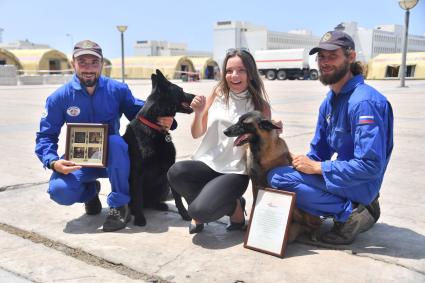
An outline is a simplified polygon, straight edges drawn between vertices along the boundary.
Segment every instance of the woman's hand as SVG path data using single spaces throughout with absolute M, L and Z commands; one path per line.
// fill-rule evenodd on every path
M 206 97 L 204 96 L 195 96 L 195 97 L 192 101 L 190 107 L 194 110 L 195 114 L 198 114 L 203 112 L 205 108 L 206 104 Z

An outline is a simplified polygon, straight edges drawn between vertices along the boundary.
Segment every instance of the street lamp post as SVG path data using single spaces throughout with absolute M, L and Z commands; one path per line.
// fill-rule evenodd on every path
M 127 29 L 127 26 L 123 25 L 118 25 L 117 28 L 118 30 L 121 34 L 121 55 L 122 79 L 123 84 L 125 81 L 124 61 L 124 33 Z
M 408 31 L 409 21 L 410 9 L 414 8 L 419 0 L 399 0 L 399 6 L 406 11 L 405 14 L 405 19 L 404 32 L 403 39 L 402 56 L 402 60 L 399 73 L 400 75 L 400 87 L 405 87 L 406 65 L 407 44 L 408 42 Z

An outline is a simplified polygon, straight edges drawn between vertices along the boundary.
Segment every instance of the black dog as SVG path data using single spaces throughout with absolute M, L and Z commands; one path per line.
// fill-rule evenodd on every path
M 175 116 L 176 112 L 189 114 L 194 111 L 189 107 L 191 102 L 195 95 L 184 92 L 182 88 L 168 81 L 159 70 L 156 70 L 156 75 L 152 74 L 151 78 L 152 82 L 152 91 L 146 100 L 144 105 L 136 116 L 129 124 L 123 137 L 128 145 L 130 160 L 130 210 L 135 217 L 134 224 L 140 226 L 146 225 L 146 220 L 143 211 L 143 207 L 149 207 L 161 210 L 168 210 L 168 206 L 163 202 L 169 193 L 169 187 L 166 175 L 169 168 L 175 163 L 176 151 L 170 135 L 167 129 L 164 129 L 156 123 L 158 117 Z M 187 220 L 191 219 L 186 210 L 182 202 L 181 196 L 172 190 L 173 196 L 178 210 L 183 219 Z
M 224 131 L 224 135 L 231 137 L 238 137 L 233 144 L 236 146 L 240 146 L 249 142 L 249 147 L 247 163 L 248 174 L 252 182 L 253 195 L 255 200 L 259 188 L 267 187 L 266 173 L 271 169 L 280 166 L 286 166 L 291 165 L 292 159 L 287 144 L 279 135 L 277 131 L 280 128 L 264 117 L 262 113 L 258 111 L 251 111 L 241 116 L 236 124 L 232 125 Z

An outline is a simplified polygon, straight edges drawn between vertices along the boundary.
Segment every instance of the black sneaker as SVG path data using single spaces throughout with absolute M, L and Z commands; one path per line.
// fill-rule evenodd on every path
M 368 205 L 366 207 L 369 212 L 373 217 L 375 219 L 375 223 L 376 223 L 380 216 L 380 212 L 379 197 L 379 193 L 378 196 Z
M 92 182 L 95 184 L 97 193 L 91 200 L 85 203 L 85 210 L 87 215 L 96 215 L 100 213 L 102 209 L 102 205 L 101 203 L 98 195 L 100 191 L 101 187 L 100 182 L 98 181 L 94 181 L 96 182 Z
M 372 227 L 375 222 L 373 217 L 365 207 L 359 204 L 359 207 L 354 210 L 347 221 L 343 223 L 339 222 L 335 222 L 332 230 L 322 235 L 321 240 L 326 243 L 331 244 L 340 245 L 347 244 L 351 244 L 359 233 L 366 231 Z
M 103 231 L 106 232 L 111 232 L 119 230 L 125 228 L 127 223 L 131 220 L 130 210 L 129 209 L 127 205 L 126 205 L 116 208 L 110 208 L 109 213 L 103 225 Z

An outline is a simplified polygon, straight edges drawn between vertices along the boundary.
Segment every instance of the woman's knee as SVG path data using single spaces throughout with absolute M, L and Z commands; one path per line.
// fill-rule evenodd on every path
M 184 177 L 187 171 L 188 171 L 183 160 L 179 162 L 177 162 L 170 167 L 167 173 L 167 177 L 168 181 L 174 190 L 175 189 L 181 186 L 179 186 L 179 181 L 183 181 L 185 177 Z

